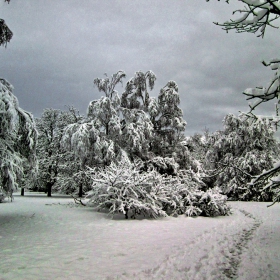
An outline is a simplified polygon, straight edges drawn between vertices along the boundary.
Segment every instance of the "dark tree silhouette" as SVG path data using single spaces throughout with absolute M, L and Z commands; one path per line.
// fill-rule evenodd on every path
M 0 46 L 5 46 L 6 48 L 7 43 L 12 39 L 13 35 L 13 33 L 6 24 L 4 20 L 2 19 L 0 19 Z M 3 2 L 10 2 L 10 0 L 6 0 Z

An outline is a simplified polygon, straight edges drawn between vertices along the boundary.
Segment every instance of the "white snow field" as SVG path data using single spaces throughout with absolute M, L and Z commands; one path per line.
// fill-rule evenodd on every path
M 207 218 L 203 217 L 191 218 L 181 216 L 177 218 L 168 217 L 155 220 L 147 219 L 125 220 L 123 214 L 112 219 L 105 213 L 96 212 L 91 208 L 74 205 L 72 198 L 64 198 L 56 196 L 48 198 L 43 194 L 36 195 L 26 192 L 24 198 L 17 194 L 13 202 L 6 201 L 0 204 L 0 280 L 33 279 L 43 280 L 48 279 L 135 279 L 216 279 L 280 279 L 280 203 L 268 208 L 266 203 L 244 202 L 231 202 L 233 214 L 227 217 Z

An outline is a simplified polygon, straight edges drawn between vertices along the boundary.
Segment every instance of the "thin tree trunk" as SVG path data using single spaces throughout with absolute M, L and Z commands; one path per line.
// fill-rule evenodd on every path
M 24 188 L 21 188 L 21 196 L 24 196 Z
M 53 184 L 50 182 L 48 182 L 47 185 L 47 196 L 50 197 L 51 197 L 51 193 L 52 187 Z
M 79 187 L 79 192 L 78 196 L 81 197 L 82 197 L 83 193 L 82 184 L 80 184 Z

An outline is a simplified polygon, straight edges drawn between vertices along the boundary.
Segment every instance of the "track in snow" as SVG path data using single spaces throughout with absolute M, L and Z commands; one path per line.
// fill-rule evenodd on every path
M 216 227 L 205 231 L 189 244 L 182 244 L 182 246 L 174 249 L 172 253 L 166 257 L 164 261 L 157 266 L 151 269 L 145 270 L 133 275 L 124 275 L 106 279 L 136 279 L 189 279 L 193 280 L 230 279 L 237 279 L 239 265 L 242 259 L 241 255 L 243 251 L 248 249 L 248 243 L 252 238 L 256 230 L 263 222 L 256 218 L 250 213 L 241 209 L 235 210 L 239 223 L 233 220 L 230 223 L 224 224 L 220 227 Z

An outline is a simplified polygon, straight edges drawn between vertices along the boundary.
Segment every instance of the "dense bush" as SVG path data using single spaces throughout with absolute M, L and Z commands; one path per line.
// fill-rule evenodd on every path
M 126 160 L 122 160 L 119 164 L 112 163 L 108 166 L 102 169 L 96 169 L 88 168 L 87 172 L 93 182 L 92 188 L 88 193 L 87 197 L 90 203 L 98 209 L 108 209 L 109 213 L 113 215 L 120 212 L 124 214 L 127 219 L 130 215 L 133 219 L 138 215 L 142 215 L 154 218 L 170 215 L 175 216 L 185 214 L 188 216 L 196 216 L 201 215 L 208 216 L 229 215 L 230 209 L 226 202 L 226 197 L 222 195 L 216 190 L 212 190 L 205 192 L 199 189 L 200 185 L 198 179 L 193 178 L 194 175 L 190 170 L 175 176 L 160 175 L 157 171 L 153 170 L 146 172 L 141 171 L 141 162 L 134 164 Z

